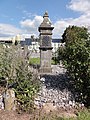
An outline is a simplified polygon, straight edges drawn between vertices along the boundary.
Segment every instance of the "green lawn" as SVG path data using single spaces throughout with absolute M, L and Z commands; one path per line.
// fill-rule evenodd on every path
M 30 58 L 29 61 L 30 64 L 35 65 L 39 65 L 40 63 L 40 58 Z M 51 60 L 51 64 L 55 64 L 55 61 L 53 60 Z
M 30 58 L 29 61 L 29 63 L 35 65 L 39 65 L 40 63 L 40 58 Z

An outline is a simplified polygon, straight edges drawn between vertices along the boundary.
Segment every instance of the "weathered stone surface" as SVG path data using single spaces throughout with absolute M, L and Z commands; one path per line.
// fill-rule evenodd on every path
M 5 93 L 4 100 L 5 106 L 5 110 L 10 110 L 8 111 L 12 110 L 15 110 L 15 94 L 13 90 L 12 89 L 8 89 Z
M 39 47 L 40 51 L 40 67 L 39 72 L 42 73 L 51 73 L 52 72 L 51 65 L 52 51 L 51 53 L 52 49 L 51 43 L 52 37 L 52 30 L 55 28 L 51 26 L 51 23 L 48 17 L 49 17 L 47 12 L 46 11 L 43 17 L 43 21 L 39 27 L 38 29 L 40 33 L 40 49 Z
M 4 104 L 3 99 L 3 95 L 0 94 L 0 110 L 4 109 Z

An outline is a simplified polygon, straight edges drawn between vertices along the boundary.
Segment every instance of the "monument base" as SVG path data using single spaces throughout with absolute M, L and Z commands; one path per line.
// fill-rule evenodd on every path
M 50 67 L 40 67 L 39 72 L 40 73 L 52 73 L 52 68 Z

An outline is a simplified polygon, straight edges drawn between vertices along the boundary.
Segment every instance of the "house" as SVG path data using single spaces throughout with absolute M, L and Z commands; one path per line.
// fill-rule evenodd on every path
M 3 37 L 4 38 L 0 38 L 0 44 L 4 44 L 2 45 L 9 47 L 11 45 L 12 45 L 13 42 L 12 42 L 11 38 Z
M 34 41 L 30 38 L 25 38 L 25 40 L 21 40 L 20 43 L 22 47 L 25 45 L 27 45 L 29 50 L 35 52 L 39 52 L 39 42 L 34 40 Z
M 52 48 L 53 46 L 52 52 L 55 53 L 62 44 L 61 41 L 61 39 L 52 39 Z
M 27 45 L 29 50 L 35 52 L 39 52 L 39 49 L 40 45 L 38 40 L 33 40 L 30 38 L 25 38 L 25 40 L 21 41 L 20 42 L 21 46 Z M 53 48 L 52 51 L 53 53 L 57 51 L 58 48 L 62 45 L 61 40 L 62 39 L 52 39 L 52 43 L 51 43 Z
M 19 34 L 18 36 L 11 38 L 2 38 L 0 39 L 0 43 L 5 44 L 12 45 L 10 44 L 15 44 L 15 41 L 18 41 L 22 47 L 26 45 L 27 47 L 28 45 L 28 49 L 33 52 L 41 52 L 39 51 L 40 43 L 40 42 L 38 38 L 33 38 L 35 39 L 29 38 L 21 38 Z M 57 51 L 57 49 L 61 46 L 62 42 L 61 44 L 61 39 L 54 39 L 56 38 L 52 39 L 52 42 L 51 43 L 53 48 L 52 51 L 53 53 Z

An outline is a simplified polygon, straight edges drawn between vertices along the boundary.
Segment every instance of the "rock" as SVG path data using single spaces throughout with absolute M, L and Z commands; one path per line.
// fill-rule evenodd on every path
M 41 82 L 45 82 L 45 78 L 43 76 L 40 80 Z
M 61 67 L 58 67 L 57 69 L 56 65 L 54 70 L 53 70 L 54 72 L 57 71 L 60 73 L 62 74 L 60 74 L 56 73 L 58 74 L 53 73 L 53 75 L 43 75 L 40 80 L 42 85 L 40 86 L 42 86 L 41 89 L 37 95 L 37 100 L 36 98 L 34 103 L 39 107 L 37 108 L 41 107 L 40 108 L 45 106 L 46 107 L 49 109 L 50 108 L 48 108 L 50 104 L 53 107 L 67 109 L 73 108 L 77 106 L 77 105 L 74 99 L 75 99 L 73 95 L 69 89 L 68 90 L 69 83 L 67 82 L 69 82 L 67 77 L 64 73 L 65 71 L 63 67 L 61 71 Z M 80 104 L 79 106 L 82 107 L 80 106 L 84 106 Z M 54 69 L 54 66 L 53 67 Z
M 8 89 L 5 93 L 5 99 L 4 97 L 5 106 L 5 110 L 10 110 L 8 111 L 12 110 L 15 110 L 15 94 L 13 90 L 12 89 Z
M 44 109 L 46 113 L 48 113 L 57 109 L 55 105 L 54 107 L 52 103 L 47 103 L 43 106 L 43 110 Z
M 75 107 L 75 101 L 73 99 L 72 106 L 73 107 Z
M 70 107 L 71 105 L 72 107 L 72 103 L 73 104 L 71 100 L 69 102 Z
M 0 93 L 0 110 L 4 109 L 4 106 L 3 97 Z
M 85 107 L 83 103 L 82 102 L 81 107 Z

